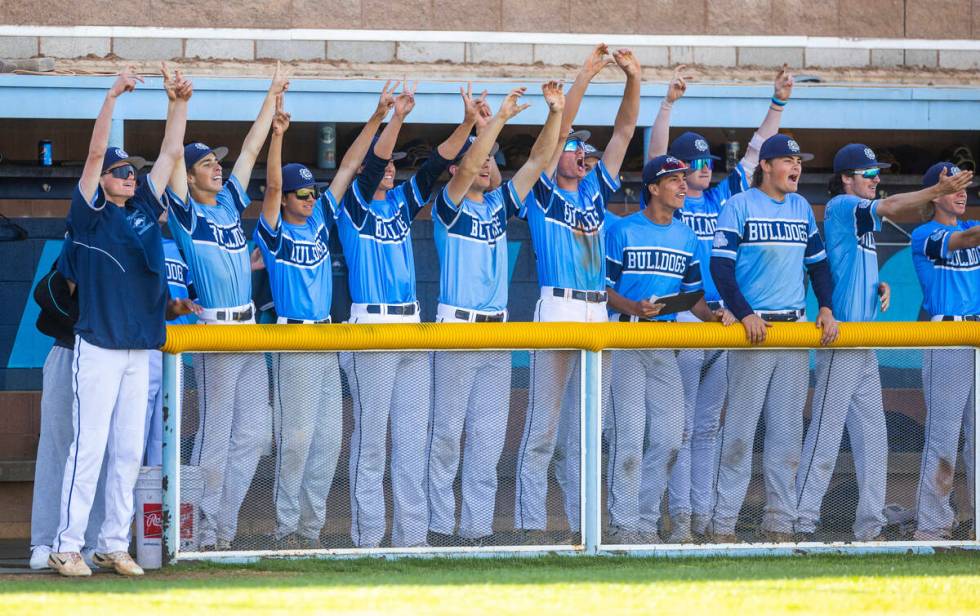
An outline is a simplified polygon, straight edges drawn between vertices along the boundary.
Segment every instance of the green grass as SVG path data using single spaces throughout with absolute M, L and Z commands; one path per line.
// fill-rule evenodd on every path
M 828 613 L 840 616 L 853 613 L 980 614 L 980 553 L 951 552 L 928 556 L 807 556 L 784 558 L 647 559 L 550 557 L 534 559 L 469 560 L 433 559 L 429 560 L 265 561 L 249 567 L 191 563 L 134 580 L 103 573 L 79 581 L 48 575 L 0 576 L 0 614 L 37 614 L 47 609 L 74 616 L 88 614 L 197 616 L 201 614 L 311 614 L 331 612 L 366 614 L 584 614 L 717 614 Z

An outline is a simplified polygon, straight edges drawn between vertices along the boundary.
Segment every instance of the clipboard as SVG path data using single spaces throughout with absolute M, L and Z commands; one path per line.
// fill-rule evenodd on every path
M 700 290 L 687 293 L 682 293 L 651 299 L 651 303 L 659 303 L 664 304 L 664 308 L 658 313 L 657 317 L 665 315 L 677 313 L 689 310 L 704 296 L 704 290 Z

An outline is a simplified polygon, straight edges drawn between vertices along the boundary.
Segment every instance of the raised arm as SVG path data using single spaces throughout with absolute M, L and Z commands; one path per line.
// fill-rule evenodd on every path
M 976 247 L 980 246 L 980 224 L 963 231 L 956 232 L 951 234 L 948 241 L 948 250 L 952 251 Z
M 402 92 L 395 99 L 393 114 L 374 146 L 373 152 L 377 157 L 387 161 L 391 159 L 397 141 L 398 135 L 406 117 L 413 110 L 415 103 L 414 94 L 417 87 L 417 81 L 414 85 L 405 81 Z
M 932 186 L 918 191 L 895 194 L 879 201 L 877 208 L 878 217 L 887 217 L 894 220 L 909 218 L 913 215 L 918 215 L 920 208 L 934 199 L 959 192 L 966 189 L 972 181 L 974 176 L 974 172 L 964 170 L 952 176 L 948 175 L 947 169 L 943 168 L 938 183 Z
M 508 120 L 530 106 L 529 104 L 518 105 L 518 101 L 525 92 L 527 88 L 521 87 L 512 90 L 504 100 L 498 112 L 487 124 L 467 151 L 458 167 L 457 171 L 449 181 L 446 188 L 449 199 L 454 203 L 459 203 L 470 188 L 474 180 L 481 170 L 492 149 L 494 143 L 501 130 Z M 471 99 L 469 88 L 467 92 L 460 91 L 467 106 Z
M 667 153 L 669 140 L 670 117 L 673 104 L 686 93 L 687 81 L 693 76 L 684 74 L 687 69 L 686 65 L 678 65 L 675 69 L 673 77 L 668 85 L 667 93 L 661 105 L 652 127 L 647 156 L 650 159 Z
M 460 92 L 464 107 L 464 119 L 456 128 L 450 136 L 437 147 L 437 152 L 443 159 L 452 160 L 458 155 L 477 122 L 480 114 L 480 104 L 487 92 L 477 99 L 472 98 L 472 84 L 468 82 L 465 90 L 460 87 Z
M 605 149 L 602 161 L 612 177 L 617 177 L 636 126 L 638 118 L 640 99 L 640 86 L 642 71 L 639 61 L 629 49 L 622 49 L 616 51 L 613 55 L 615 61 L 626 74 L 627 79 L 624 94 L 616 118 L 611 139 Z
M 256 119 L 246 136 L 240 153 L 234 165 L 232 173 L 243 186 L 247 186 L 255 163 L 268 135 L 275 113 L 276 97 L 286 91 L 289 85 L 289 79 L 278 61 L 269 89 Z
M 484 99 L 486 92 L 485 90 L 478 102 L 479 110 L 479 114 L 476 121 L 475 127 L 476 135 L 480 134 L 494 114 Z M 491 157 L 490 164 L 490 190 L 494 190 L 502 184 L 502 177 L 499 168 L 495 159 Z
M 281 94 L 276 97 L 275 104 L 275 113 L 272 123 L 272 136 L 270 142 L 266 168 L 266 188 L 263 199 L 262 208 L 262 215 L 269 228 L 276 229 L 278 225 L 282 200 L 282 145 L 285 133 L 290 123 L 290 115 L 284 111 L 284 96 Z
M 376 109 L 352 144 L 346 152 L 328 189 L 336 202 L 340 202 L 358 171 L 370 146 L 372 140 L 388 112 L 395 105 L 394 91 L 401 82 L 388 80 L 383 87 Z
M 529 158 L 515 174 L 512 179 L 512 183 L 518 196 L 523 200 L 531 190 L 543 171 L 547 166 L 556 147 L 556 142 L 563 143 L 564 139 L 560 131 L 565 99 L 562 82 L 550 81 L 542 85 L 542 93 L 549 109 L 546 121 L 532 147 Z
M 789 69 L 788 65 L 784 64 L 775 78 L 773 96 L 766 115 L 762 123 L 754 134 L 740 163 L 750 176 L 759 162 L 759 151 L 763 142 L 778 132 L 784 107 L 792 95 L 792 90 L 794 83 L 794 79 Z
M 608 48 L 605 43 L 599 43 L 593 50 L 585 61 L 570 89 L 565 97 L 565 102 L 560 129 L 560 133 L 562 137 L 556 146 L 545 172 L 549 177 L 555 173 L 565 143 L 564 138 L 571 129 L 585 93 L 591 80 L 606 67 L 614 63 L 613 59 L 608 57 Z
M 168 109 L 166 127 L 160 153 L 149 174 L 155 194 L 159 198 L 165 190 L 168 182 L 173 174 L 174 166 L 183 164 L 183 143 L 186 125 L 188 102 L 192 95 L 193 91 L 191 82 L 184 79 L 178 68 L 172 76 L 168 70 L 166 64 L 162 62 L 161 67 L 164 88 L 168 98 Z
M 102 107 L 96 119 L 91 138 L 88 152 L 79 183 L 80 192 L 87 202 L 91 201 L 97 191 L 102 171 L 102 165 L 108 143 L 114 109 L 117 98 L 124 93 L 134 90 L 137 82 L 143 83 L 143 79 L 134 73 L 133 67 L 127 67 L 117 78 L 107 93 Z

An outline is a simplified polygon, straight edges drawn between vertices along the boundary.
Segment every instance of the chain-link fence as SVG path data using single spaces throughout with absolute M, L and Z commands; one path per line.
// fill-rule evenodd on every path
M 178 380 L 181 502 L 193 507 L 194 533 L 182 533 L 182 554 L 428 548 L 422 551 L 587 549 L 582 520 L 598 506 L 585 499 L 589 460 L 594 460 L 601 508 L 597 548 L 616 550 L 661 544 L 684 545 L 974 539 L 975 350 L 971 349 L 702 350 L 626 349 L 601 352 L 602 377 L 583 376 L 583 361 L 591 353 L 577 350 L 502 351 L 498 350 L 245 353 L 197 353 L 178 356 Z M 590 446 L 582 427 L 590 390 L 600 409 L 601 440 Z

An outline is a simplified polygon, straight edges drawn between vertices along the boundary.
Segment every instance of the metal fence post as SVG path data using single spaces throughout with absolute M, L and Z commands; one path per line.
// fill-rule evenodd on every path
M 600 543 L 601 521 L 601 396 L 601 352 L 583 351 L 582 362 L 582 384 L 583 420 L 581 449 L 584 453 L 583 460 L 583 504 L 581 509 L 583 533 L 582 537 L 586 554 L 596 554 Z
M 163 353 L 162 367 L 163 407 L 162 468 L 162 561 L 164 566 L 173 563 L 176 559 L 180 533 L 179 475 L 180 459 L 180 359 L 180 355 Z

